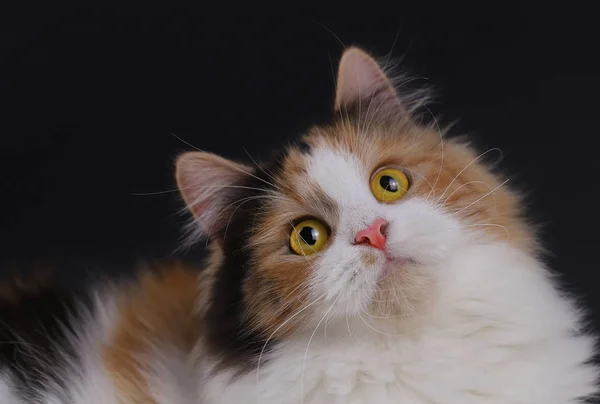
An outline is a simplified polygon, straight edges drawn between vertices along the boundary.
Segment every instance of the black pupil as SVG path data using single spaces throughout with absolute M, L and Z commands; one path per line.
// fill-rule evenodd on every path
M 318 231 L 315 229 L 311 227 L 304 227 L 300 230 L 299 234 L 302 239 L 309 245 L 314 245 L 317 241 L 318 235 Z
M 399 189 L 399 185 L 398 183 L 394 178 L 390 176 L 385 175 L 380 178 L 380 184 L 382 188 L 389 192 L 397 192 Z

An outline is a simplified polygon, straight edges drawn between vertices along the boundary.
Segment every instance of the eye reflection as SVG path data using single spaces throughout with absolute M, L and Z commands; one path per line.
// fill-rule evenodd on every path
M 294 226 L 290 234 L 290 249 L 295 253 L 299 255 L 311 255 L 321 250 L 326 244 L 329 238 L 328 230 L 325 224 L 315 219 L 309 219 L 301 222 Z
M 379 170 L 374 173 L 371 179 L 370 186 L 372 194 L 379 202 L 388 203 L 396 201 L 403 197 L 407 193 L 409 186 L 409 182 L 408 178 L 401 170 L 394 168 L 385 168 Z

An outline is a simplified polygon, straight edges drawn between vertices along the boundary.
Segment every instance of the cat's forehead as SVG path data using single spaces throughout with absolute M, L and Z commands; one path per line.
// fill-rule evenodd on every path
M 400 166 L 405 168 L 416 169 L 424 162 L 431 158 L 427 133 L 415 136 L 409 132 L 391 133 L 378 128 L 367 131 L 361 131 L 354 128 L 341 127 L 316 130 L 304 139 L 308 146 L 302 147 L 293 146 L 288 153 L 280 174 L 283 182 L 289 185 L 296 197 L 310 200 L 316 196 L 325 197 L 337 204 L 346 204 L 359 197 L 361 189 L 368 193 L 368 182 L 374 171 L 383 166 Z
M 340 205 L 352 203 L 356 203 L 365 192 L 360 192 L 367 189 L 366 185 L 369 178 L 369 168 L 366 163 L 357 155 L 348 150 L 336 148 L 324 145 L 318 145 L 305 158 L 305 173 L 307 181 L 312 182 L 312 185 L 318 187 L 331 199 L 336 203 Z

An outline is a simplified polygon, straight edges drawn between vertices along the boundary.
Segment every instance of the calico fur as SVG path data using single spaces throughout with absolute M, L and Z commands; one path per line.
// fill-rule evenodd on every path
M 207 152 L 185 152 L 176 162 L 176 180 L 192 219 L 193 237 L 209 238 L 209 258 L 198 269 L 177 264 L 141 267 L 136 282 L 104 285 L 81 297 L 45 282 L 43 287 L 23 287 L 13 284 L 0 288 L 0 403 L 144 403 L 195 404 L 232 403 L 291 404 L 350 403 L 573 404 L 598 398 L 598 367 L 593 361 L 597 338 L 585 328 L 585 312 L 564 292 L 541 258 L 537 229 L 527 221 L 523 197 L 463 138 L 451 137 L 435 125 L 426 125 L 415 118 L 426 97 L 402 94 L 381 64 L 359 48 L 346 49 L 339 66 L 333 116 L 330 122 L 310 129 L 266 162 L 234 162 Z M 320 220 L 330 236 L 323 250 L 308 256 L 295 254 L 290 245 L 290 231 L 305 218 Z M 409 179 L 408 193 L 401 199 L 387 204 L 376 200 L 369 186 L 372 175 L 384 166 L 402 170 Z M 381 218 L 385 221 L 386 252 L 356 242 L 356 234 Z

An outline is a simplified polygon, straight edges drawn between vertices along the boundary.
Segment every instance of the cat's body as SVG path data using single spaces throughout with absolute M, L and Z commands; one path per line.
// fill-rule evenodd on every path
M 573 404 L 598 394 L 598 367 L 592 363 L 595 339 L 584 331 L 583 316 L 570 298 L 562 295 L 538 256 L 538 240 L 531 226 L 524 220 L 521 198 L 485 165 L 467 143 L 443 137 L 438 128 L 417 124 L 410 106 L 400 100 L 379 66 L 361 50 L 349 49 L 342 58 L 337 82 L 336 117 L 329 125 L 312 128 L 300 143 L 292 144 L 270 162 L 247 167 L 201 151 L 185 154 L 178 161 L 177 182 L 201 235 L 211 235 L 211 253 L 201 272 L 180 267 L 166 268 L 159 275 L 143 274 L 137 286 L 102 288 L 87 306 L 89 315 L 73 318 L 73 329 L 42 352 L 22 350 L 30 344 L 26 334 L 40 322 L 34 315 L 21 322 L 25 300 L 12 298 L 3 315 L 6 336 L 13 330 L 20 356 L 5 342 L 0 353 L 0 403 L 136 403 L 203 404 L 440 403 Z M 34 363 L 50 378 L 41 378 L 31 367 L 17 378 L 18 367 Z M 52 317 L 45 318 L 44 328 L 57 325 Z M 38 402 L 26 395 L 38 392 Z

